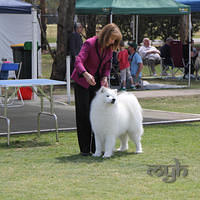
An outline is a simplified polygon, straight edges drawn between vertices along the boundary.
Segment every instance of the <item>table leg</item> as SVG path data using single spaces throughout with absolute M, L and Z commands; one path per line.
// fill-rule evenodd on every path
M 40 116 L 42 115 L 46 115 L 53 116 L 55 121 L 56 133 L 56 139 L 57 143 L 59 141 L 58 132 L 58 122 L 56 114 L 54 112 L 54 108 L 53 93 L 53 87 L 51 84 L 50 89 L 50 98 L 47 97 L 46 95 L 41 88 L 38 88 L 38 89 L 41 93 L 43 96 L 41 96 L 40 97 L 41 106 L 41 110 L 38 114 L 37 118 L 38 128 L 38 136 L 40 136 Z M 50 112 L 44 112 L 43 105 L 43 97 L 44 95 L 49 100 L 50 104 Z
M 10 119 L 6 117 L 2 116 L 0 116 L 0 119 L 2 119 L 6 121 L 7 125 L 7 143 L 9 147 L 10 144 Z
M 10 120 L 7 116 L 7 108 L 8 94 L 8 89 L 6 86 L 5 90 L 5 94 L 4 105 L 4 115 L 2 116 L 0 116 L 0 119 L 2 119 L 6 121 L 7 125 L 7 144 L 10 145 Z

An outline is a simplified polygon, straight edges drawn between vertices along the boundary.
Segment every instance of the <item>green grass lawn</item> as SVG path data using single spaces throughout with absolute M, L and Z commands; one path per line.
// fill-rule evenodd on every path
M 40 199 L 45 200 L 87 199 L 96 200 L 108 199 L 135 200 L 159 200 L 163 199 L 172 200 L 180 200 L 184 199 L 191 200 L 196 200 L 200 198 L 200 191 L 199 146 L 200 137 L 199 133 L 200 123 L 194 123 L 190 124 L 185 124 L 169 126 L 159 126 L 145 127 L 144 134 L 142 141 L 144 153 L 139 155 L 133 154 L 135 149 L 134 145 L 130 142 L 129 152 L 117 153 L 110 159 L 106 159 L 89 157 L 80 157 L 79 153 L 76 135 L 74 132 L 67 133 L 67 132 L 60 133 L 60 143 L 55 143 L 55 133 L 47 134 L 42 134 L 38 140 L 35 135 L 23 135 L 11 137 L 11 147 L 6 147 L 6 138 L 0 137 L 0 199 L 11 200 L 28 200 L 26 199 L 36 200 Z M 148 165 L 174 165 L 174 158 L 178 158 L 181 165 L 188 165 L 188 169 L 189 173 L 187 177 L 178 177 L 174 183 L 166 183 L 161 180 L 165 177 L 149 176 L 147 173 Z M 168 172 L 171 173 L 171 167 Z
M 57 39 L 57 25 L 55 24 L 49 24 L 48 26 L 47 24 L 47 29 L 46 33 L 48 42 L 51 43 L 55 43 Z
M 0 137 L 0 200 L 87 200 L 101 200 L 103 199 L 114 200 L 118 199 L 125 200 L 200 200 L 200 176 L 199 159 L 200 123 L 188 123 L 182 124 L 148 126 L 144 128 L 144 134 L 142 142 L 144 153 L 139 155 L 134 154 L 135 146 L 130 142 L 129 152 L 115 153 L 112 158 L 106 159 L 80 156 L 75 132 L 60 132 L 60 143 L 55 143 L 55 133 L 42 134 L 39 139 L 35 134 L 25 135 L 11 136 L 11 145 L 7 147 L 7 137 Z M 172 97 L 151 99 L 151 98 L 139 100 L 143 108 L 174 111 L 179 112 L 200 113 L 200 95 L 188 97 Z M 180 176 L 174 183 L 166 183 L 161 180 L 165 177 L 149 176 L 147 173 L 148 165 L 174 165 L 174 158 L 178 159 L 182 165 L 188 165 L 188 176 L 184 177 Z M 46 65 L 43 65 L 43 71 L 45 79 L 50 76 L 51 60 L 49 55 L 43 55 Z M 192 88 L 199 88 L 199 82 L 192 81 Z M 178 83 L 182 84 L 183 82 L 169 81 L 166 83 Z M 119 141 L 117 141 L 117 146 L 119 145 Z M 171 167 L 168 172 L 171 173 Z
M 111 200 L 115 199 L 128 200 L 180 200 L 184 199 L 191 200 L 196 200 L 200 199 L 200 176 L 199 159 L 200 123 L 184 123 L 186 124 L 146 126 L 144 129 L 144 135 L 142 138 L 142 142 L 144 153 L 140 155 L 133 154 L 135 147 L 130 141 L 130 147 L 128 152 L 120 153 L 115 153 L 111 159 L 106 159 L 80 156 L 75 132 L 60 132 L 60 143 L 55 143 L 55 133 L 42 134 L 40 138 L 37 138 L 36 134 L 26 135 L 11 136 L 11 145 L 7 147 L 7 137 L 0 137 L 0 199 L 5 200 L 36 200 L 40 199 L 45 200 L 74 200 L 78 199 L 97 200 L 107 199 Z M 200 95 L 186 97 L 176 97 L 139 99 L 143 108 L 176 111 L 181 112 L 200 113 L 200 107 L 199 105 Z M 188 165 L 188 169 L 189 173 L 187 177 L 179 176 L 174 183 L 166 183 L 162 180 L 165 176 L 160 177 L 147 175 L 148 165 L 174 165 L 174 158 L 178 159 L 182 165 Z M 119 141 L 117 141 L 117 146 L 119 145 Z M 168 172 L 171 173 L 171 167 Z
M 53 60 L 50 54 L 43 54 L 42 57 L 42 78 L 47 78 L 49 79 L 50 77 L 52 68 Z
M 187 96 L 169 97 L 151 98 L 139 99 L 139 101 L 142 107 L 146 109 L 163 110 L 167 111 L 180 112 L 198 114 L 200 114 L 200 108 L 199 104 L 200 100 L 200 95 L 195 95 L 193 96 Z

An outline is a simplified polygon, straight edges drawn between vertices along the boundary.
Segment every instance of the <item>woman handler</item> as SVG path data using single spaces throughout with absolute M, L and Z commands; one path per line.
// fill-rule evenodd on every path
M 90 109 L 90 105 L 92 100 L 95 95 L 96 91 L 102 86 L 108 87 L 108 77 L 110 73 L 111 67 L 112 52 L 118 48 L 122 35 L 117 25 L 111 23 L 103 27 L 98 36 L 95 36 L 86 40 L 82 47 L 80 52 L 76 58 L 74 70 L 71 77 L 75 82 L 75 95 L 76 117 L 77 132 L 80 151 L 81 155 L 86 156 L 90 155 L 95 152 L 95 145 L 94 138 L 92 134 L 91 126 L 89 118 Z

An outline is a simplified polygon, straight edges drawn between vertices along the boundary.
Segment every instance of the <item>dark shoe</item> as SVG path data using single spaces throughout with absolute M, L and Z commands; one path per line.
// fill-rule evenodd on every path
M 83 156 L 91 156 L 92 154 L 91 153 L 87 153 L 81 152 L 80 155 Z

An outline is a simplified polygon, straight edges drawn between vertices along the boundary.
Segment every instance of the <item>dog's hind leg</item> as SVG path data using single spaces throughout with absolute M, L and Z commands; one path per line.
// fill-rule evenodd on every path
M 110 135 L 108 136 L 106 136 L 105 143 L 105 152 L 103 156 L 103 158 L 107 158 L 111 157 L 114 149 L 115 145 L 116 138 Z
M 137 154 L 142 153 L 143 153 L 141 142 L 141 139 L 136 139 L 135 141 L 136 149 L 136 153 L 139 153 Z
M 143 153 L 141 142 L 141 134 L 136 134 L 133 132 L 130 134 L 129 135 L 130 139 L 135 143 L 136 147 L 136 153 Z
M 102 142 L 103 144 L 102 139 L 97 133 L 95 136 L 95 141 L 96 149 L 94 154 L 92 155 L 95 157 L 100 157 L 102 154 L 102 149 L 103 151 Z
M 117 151 L 124 151 L 128 150 L 128 135 L 126 134 L 124 134 L 119 137 L 120 141 L 120 148 L 117 149 Z

